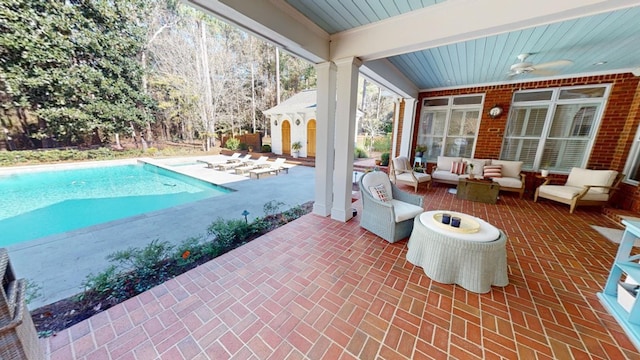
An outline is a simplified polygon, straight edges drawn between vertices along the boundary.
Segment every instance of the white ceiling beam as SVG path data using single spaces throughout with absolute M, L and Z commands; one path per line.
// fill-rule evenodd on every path
M 313 63 L 326 62 L 329 58 L 329 35 L 282 0 L 182 0 L 186 3 L 220 19 L 235 25 L 278 46 L 284 50 Z
M 380 59 L 364 63 L 360 68 L 360 73 L 375 83 L 404 98 L 418 98 L 419 90 L 416 85 L 400 72 L 395 66 L 385 59 Z
M 532 2 L 493 0 L 449 0 L 442 3 L 335 34 L 331 36 L 331 59 L 358 57 L 363 61 L 367 61 L 451 44 L 537 26 L 638 6 L 638 0 L 537 0 Z

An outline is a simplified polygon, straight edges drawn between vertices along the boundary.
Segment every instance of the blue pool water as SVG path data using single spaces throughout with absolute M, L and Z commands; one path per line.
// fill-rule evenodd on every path
M 65 232 L 149 212 L 168 208 L 187 203 L 228 193 L 229 189 L 221 187 L 148 164 L 85 168 L 69 170 L 20 173 L 0 177 L 0 248 L 46 236 Z

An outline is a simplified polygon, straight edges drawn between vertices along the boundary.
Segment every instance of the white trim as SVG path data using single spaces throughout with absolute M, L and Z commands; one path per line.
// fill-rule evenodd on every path
M 463 85 L 457 86 L 422 89 L 419 90 L 420 93 L 429 92 L 454 90 L 465 89 L 472 89 L 484 87 L 518 84 L 522 84 L 532 82 L 540 82 L 556 80 L 575 79 L 598 76 L 615 75 L 619 74 L 632 73 L 632 69 L 618 69 L 609 71 L 605 71 L 588 73 L 580 73 L 568 75 L 561 75 L 549 77 L 540 77 L 521 79 L 516 79 L 512 81 L 505 81 Z
M 332 59 L 354 56 L 366 61 L 477 39 L 524 29 L 637 6 L 637 0 L 618 0 L 614 1 L 598 0 L 536 0 L 535 6 L 525 6 L 521 1 L 489 0 L 478 1 L 460 0 L 449 0 L 444 2 L 331 35 L 330 52 Z M 451 21 L 453 13 L 456 19 Z

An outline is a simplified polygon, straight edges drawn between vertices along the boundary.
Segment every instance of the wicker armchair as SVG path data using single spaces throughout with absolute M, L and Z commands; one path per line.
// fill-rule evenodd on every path
M 423 206 L 423 199 L 420 195 L 415 195 L 399 190 L 395 185 L 391 183 L 386 173 L 378 171 L 375 171 L 364 174 L 359 181 L 359 185 L 363 207 L 361 217 L 360 226 L 392 243 L 408 237 L 412 231 L 415 217 L 424 211 Z M 385 201 L 375 198 L 378 193 L 374 188 L 381 185 L 384 187 L 386 194 L 389 198 Z

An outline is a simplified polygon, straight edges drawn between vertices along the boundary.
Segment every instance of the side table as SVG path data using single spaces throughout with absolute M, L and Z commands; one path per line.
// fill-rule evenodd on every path
M 447 284 L 457 284 L 470 291 L 478 293 L 485 293 L 490 291 L 492 285 L 499 286 L 508 286 L 506 243 L 506 235 L 495 227 L 479 218 L 471 217 L 480 224 L 480 229 L 477 233 L 467 234 L 445 229 L 434 222 L 434 214 L 446 212 L 456 216 L 461 213 L 440 210 L 424 212 L 414 218 L 414 227 L 408 242 L 407 260 L 413 264 L 422 267 L 426 275 L 434 281 Z M 461 214 L 467 217 L 471 215 Z

